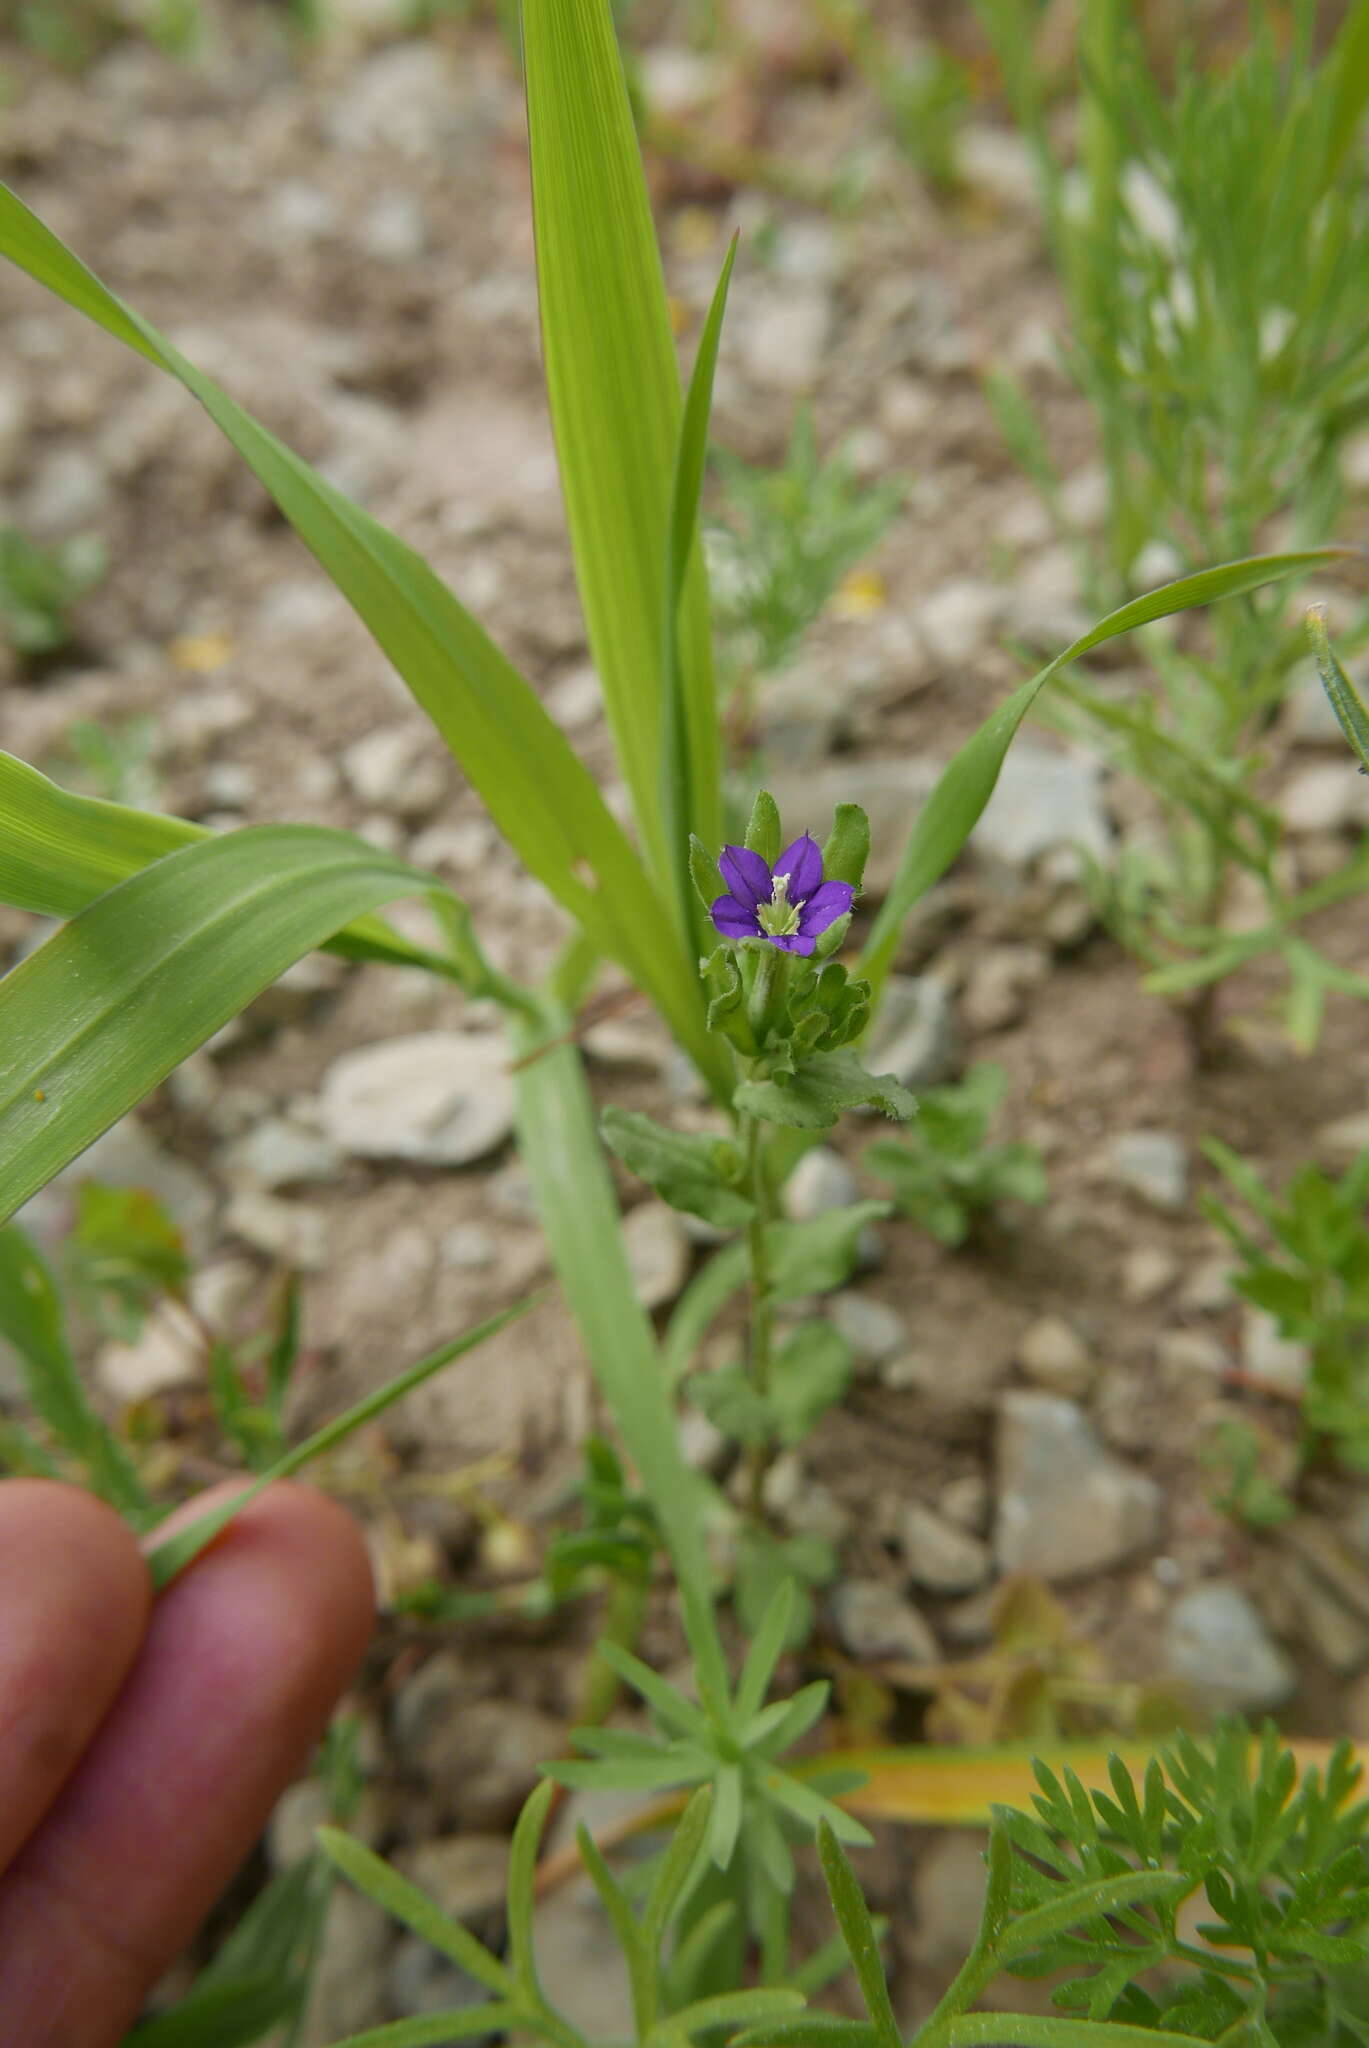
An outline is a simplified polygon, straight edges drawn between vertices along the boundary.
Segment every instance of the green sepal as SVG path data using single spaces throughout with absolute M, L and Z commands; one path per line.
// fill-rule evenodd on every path
M 846 1109 L 871 1105 L 896 1120 L 906 1121 L 916 1114 L 917 1099 L 891 1075 L 875 1076 L 868 1073 L 853 1050 L 846 1049 L 815 1053 L 797 1063 L 791 1079 L 742 1082 L 733 1094 L 735 1108 L 767 1121 L 805 1129 L 825 1129 L 835 1124 Z
M 739 1228 L 749 1222 L 754 1206 L 737 1188 L 744 1168 L 738 1148 L 727 1138 L 672 1131 L 645 1115 L 611 1105 L 603 1113 L 600 1128 L 606 1144 L 634 1173 L 648 1182 L 671 1207 L 693 1214 L 721 1228 Z
M 860 805 L 852 803 L 838 803 L 835 808 L 833 828 L 822 850 L 823 878 L 849 882 L 859 893 L 870 848 L 870 828 L 867 814 Z
M 725 1037 L 746 1056 L 753 1056 L 758 1048 L 748 1017 L 746 1003 L 746 987 L 737 957 L 730 946 L 721 945 L 700 964 L 708 998 L 707 1029 Z
M 717 862 L 696 834 L 691 834 L 689 844 L 689 864 L 691 879 L 702 904 L 706 910 L 725 892 Z
M 778 807 L 772 794 L 764 789 L 757 791 L 744 838 L 745 847 L 759 854 L 772 869 L 781 849 L 781 825 Z

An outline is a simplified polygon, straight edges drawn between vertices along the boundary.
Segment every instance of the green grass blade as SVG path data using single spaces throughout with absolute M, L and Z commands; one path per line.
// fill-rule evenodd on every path
M 265 1973 L 244 1977 L 233 1983 L 212 1984 L 201 1990 L 194 1988 L 175 2007 L 143 2023 L 127 2036 L 123 2048 L 245 2048 L 264 2039 L 290 2017 L 298 2002 L 298 1988 L 290 1981 Z
M 433 879 L 348 834 L 315 827 L 258 826 L 180 848 L 99 897 L 0 982 L 0 1223 L 289 966 L 359 914 L 384 901 L 440 887 Z
M 586 769 L 529 685 L 444 584 L 413 550 L 355 506 L 266 430 L 112 293 L 6 188 L 0 185 L 0 253 L 184 384 L 220 427 L 374 636 L 479 792 L 494 821 L 527 866 L 581 925 L 601 951 L 617 960 L 658 1005 L 680 1042 L 722 1095 L 727 1077 L 703 1026 L 703 1004 L 693 960 L 679 944 L 668 911 Z M 656 634 L 665 543 L 662 513 L 651 631 Z M 648 670 L 651 674 L 660 654 L 653 641 Z
M 1204 570 L 1153 590 L 1115 610 L 1019 687 L 954 756 L 922 809 L 905 848 L 895 880 L 875 921 L 857 970 L 879 988 L 890 969 L 904 918 L 961 850 L 989 800 L 1012 738 L 1043 687 L 1060 671 L 1103 643 L 1160 618 L 1251 591 L 1278 580 L 1346 558 L 1352 552 L 1338 547 L 1253 557 Z
M 31 1239 L 17 1224 L 0 1229 L 0 1335 L 18 1355 L 28 1402 L 66 1451 L 81 1462 L 88 1485 L 140 1527 L 150 1518 L 151 1505 L 134 1468 L 123 1449 L 88 1402 L 67 1339 L 65 1318 L 54 1277 Z
M 1363 115 L 1369 100 L 1369 0 L 1355 0 L 1341 25 L 1326 63 L 1324 76 L 1331 82 L 1332 100 L 1326 131 L 1327 163 L 1326 184 L 1334 178 L 1359 133 Z
M 470 1331 L 434 1351 L 316 1431 L 235 1496 L 219 1502 L 195 1521 L 178 1529 L 148 1549 L 147 1560 L 155 1588 L 162 1589 L 253 1500 L 273 1483 L 289 1478 L 371 1420 L 457 1358 L 469 1352 L 527 1312 L 535 1304 L 535 1296 L 493 1316 Z
M 679 381 L 664 281 L 609 0 L 523 0 L 523 38 L 544 362 L 568 521 L 590 643 L 642 839 L 663 889 L 674 868 L 657 797 L 662 717 L 660 660 L 671 493 L 681 411 Z M 703 715 L 704 686 L 712 693 L 706 579 L 695 549 L 680 609 L 681 664 L 698 695 L 689 720 L 698 809 L 693 827 L 710 846 L 719 834 L 716 724 Z
M 691 881 L 689 851 L 691 832 L 710 848 L 718 843 L 706 831 L 715 811 L 718 780 L 717 709 L 712 669 L 686 669 L 681 642 L 679 613 L 697 537 L 715 371 L 728 290 L 738 245 L 734 235 L 705 321 L 686 398 L 672 492 L 663 629 L 664 714 L 662 721 L 660 801 L 681 925 L 695 952 L 705 950 L 701 907 Z M 701 759 L 697 750 L 705 733 L 707 752 Z
M 544 1037 L 521 1018 L 513 1027 L 517 1054 L 517 1127 L 520 1151 L 534 1186 L 541 1221 L 565 1296 L 578 1325 L 595 1376 L 646 1494 L 656 1508 L 677 1574 L 702 1699 L 721 1701 L 727 1693 L 726 1667 L 712 1608 L 712 1576 L 705 1551 L 700 1482 L 682 1460 L 662 1358 L 649 1320 L 636 1297 L 623 1246 L 618 1207 L 597 1132 L 596 1117 L 577 1050 L 561 1040 L 569 1020 L 549 1008 Z
M 537 1970 L 533 1930 L 537 1855 L 555 1793 L 554 1782 L 545 1779 L 528 1797 L 518 1817 L 511 1844 L 507 1884 L 507 1937 L 510 1968 L 519 1998 L 530 2008 L 543 2002 Z
M 106 891 L 169 851 L 213 837 L 206 828 L 169 815 L 146 812 L 68 792 L 23 761 L 0 750 L 0 902 L 45 916 L 67 919 Z M 368 916 L 354 921 L 325 948 L 346 957 L 421 967 L 453 977 L 455 968 L 441 956 L 403 940 L 378 917 Z

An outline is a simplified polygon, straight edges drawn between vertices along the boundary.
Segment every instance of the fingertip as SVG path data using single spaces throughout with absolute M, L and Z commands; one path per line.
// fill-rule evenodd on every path
M 151 1581 L 136 1538 L 114 1507 L 82 1487 L 59 1480 L 25 1477 L 0 1481 L 0 1550 L 6 1583 L 14 1587 L 39 1569 L 45 1577 L 59 1576 L 68 1596 L 107 1628 L 134 1629 L 140 1633 L 151 1603 Z
M 354 1671 L 369 1643 L 376 1618 L 376 1589 L 370 1556 L 359 1524 L 343 1506 L 314 1488 L 296 1481 L 279 1481 L 270 1486 L 231 1523 L 224 1537 L 271 1555 L 277 1579 L 291 1606 L 307 1603 L 314 1636 L 329 1639 L 338 1663 Z

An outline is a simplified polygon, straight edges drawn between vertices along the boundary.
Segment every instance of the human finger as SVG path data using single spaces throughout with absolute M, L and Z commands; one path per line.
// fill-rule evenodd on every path
M 137 1655 L 151 1604 L 150 1579 L 135 1539 L 111 1507 L 78 1487 L 36 1478 L 0 1482 L 0 1871 L 5 1868 L 57 1796 L 114 1699 Z
M 0 1980 L 5 1986 L 0 2048 L 111 2048 L 135 2017 L 146 1989 L 179 1953 L 255 1840 L 278 1794 L 294 1776 L 365 1650 L 374 1617 L 369 1562 L 357 1528 L 344 1511 L 306 1488 L 278 1485 L 241 1513 L 157 1601 L 139 1660 L 80 1768 L 0 1887 Z

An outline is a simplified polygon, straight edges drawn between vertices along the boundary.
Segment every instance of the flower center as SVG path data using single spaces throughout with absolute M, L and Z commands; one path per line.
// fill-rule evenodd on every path
M 762 932 L 771 937 L 785 937 L 795 935 L 800 929 L 799 905 L 791 904 L 788 899 L 789 874 L 776 874 L 773 878 L 771 903 L 758 906 L 757 919 Z

